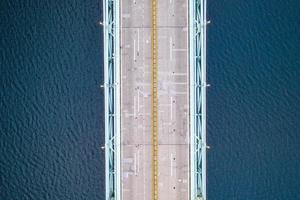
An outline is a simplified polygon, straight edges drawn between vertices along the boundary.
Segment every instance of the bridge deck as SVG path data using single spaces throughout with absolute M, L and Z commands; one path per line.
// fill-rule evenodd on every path
M 151 18 L 151 0 L 122 0 L 121 5 L 121 117 L 121 186 L 122 200 L 133 200 L 152 199 L 152 152 L 152 102 L 152 81 L 151 30 L 152 23 Z M 180 200 L 189 199 L 189 125 L 188 118 L 189 104 L 188 35 L 188 0 L 158 1 L 158 16 L 157 20 L 158 34 L 158 100 L 159 110 L 158 117 L 159 157 L 158 163 L 159 175 L 159 199 Z

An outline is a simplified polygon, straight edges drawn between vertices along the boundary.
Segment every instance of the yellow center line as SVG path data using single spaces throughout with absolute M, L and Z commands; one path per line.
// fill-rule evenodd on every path
M 157 61 L 158 61 L 157 57 L 158 53 L 157 49 L 158 45 L 157 40 L 157 0 L 152 0 L 152 184 L 153 182 L 152 189 L 152 199 L 154 200 L 158 200 L 158 93 L 157 89 L 158 81 L 158 65 Z

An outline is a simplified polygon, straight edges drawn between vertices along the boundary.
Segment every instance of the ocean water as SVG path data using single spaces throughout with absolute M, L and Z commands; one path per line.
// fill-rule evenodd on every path
M 208 153 L 208 197 L 212 200 L 300 200 L 300 53 L 299 49 L 300 43 L 300 2 L 295 0 L 253 0 L 249 1 L 231 0 L 208 0 L 208 15 L 212 22 L 208 27 L 208 79 L 212 86 L 208 92 L 208 142 L 211 147 Z
M 95 200 L 104 199 L 104 154 L 100 147 L 104 144 L 103 92 L 99 86 L 103 81 L 102 30 L 97 24 L 102 17 L 101 1 L 83 0 L 46 1 L 34 0 L 19 0 L 9 1 L 4 0 L 0 2 L 1 24 L 1 89 L 1 102 L 0 169 L 0 200 L 48 200 L 84 199 Z
M 98 86 L 103 82 L 102 29 L 96 24 L 102 17 L 102 2 L 89 0 L 43 1 L 39 0 L 15 1 L 2 0 L 0 4 L 0 48 L 1 83 L 0 88 L 1 123 L 0 136 L 0 200 L 27 200 L 104 199 L 104 153 L 100 148 L 104 141 L 103 92 Z M 299 2 L 295 0 L 255 0 L 249 1 L 227 0 L 208 0 L 208 16 L 212 21 L 208 29 L 208 79 L 211 85 L 208 91 L 208 142 L 211 147 L 208 153 L 208 197 L 212 200 L 269 200 L 295 200 L 300 199 L 300 62 Z

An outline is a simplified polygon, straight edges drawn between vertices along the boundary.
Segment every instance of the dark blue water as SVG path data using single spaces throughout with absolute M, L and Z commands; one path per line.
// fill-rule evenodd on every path
M 0 200 L 81 199 L 104 199 L 104 154 L 100 148 L 104 140 L 103 111 L 103 93 L 99 87 L 103 81 L 101 28 L 97 24 L 102 14 L 101 1 L 84 0 L 49 1 L 29 0 L 25 1 L 17 0 L 0 2 L 1 85 L 0 90 L 1 121 L 0 144 Z M 208 14 L 212 22 L 208 31 L 208 79 L 212 86 L 208 92 L 208 142 L 212 147 L 208 153 L 208 199 L 241 200 L 247 199 L 264 200 L 300 200 L 300 55 L 299 51 L 300 41 L 299 25 L 300 21 L 300 4 L 295 0 L 284 0 L 223 1 L 208 0 Z
M 295 0 L 253 0 L 249 1 L 231 0 L 208 0 L 208 14 L 212 22 L 208 31 L 208 78 L 212 86 L 208 92 L 208 143 L 212 146 L 208 154 L 208 199 L 219 200 L 235 199 L 240 200 L 300 200 L 300 53 L 299 49 L 300 43 L 300 2 Z
M 102 69 L 102 51 L 101 28 L 96 24 L 102 17 L 101 2 L 92 0 L 41 1 L 37 0 L 21 0 L 7 1 L 0 2 L 1 24 L 1 55 L 1 102 L 0 175 L 0 200 L 29 200 L 56 199 L 61 200 L 104 199 L 104 154 L 100 148 L 104 141 L 103 112 L 103 94 L 99 86 L 103 80 Z

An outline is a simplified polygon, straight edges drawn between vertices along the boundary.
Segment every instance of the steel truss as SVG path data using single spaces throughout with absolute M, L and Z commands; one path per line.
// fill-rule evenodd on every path
M 201 199 L 206 200 L 206 85 L 206 0 L 189 0 L 189 7 L 190 35 L 190 111 L 191 133 L 190 141 L 191 177 L 190 186 L 191 184 L 191 200 L 196 200 Z M 104 63 L 105 85 L 105 143 L 106 189 L 106 200 L 120 200 L 120 188 L 120 118 L 120 75 L 119 61 L 120 57 L 119 50 L 119 0 L 104 0 Z
M 120 84 L 119 53 L 119 0 L 104 0 L 103 8 L 104 12 L 103 22 L 104 30 L 104 54 L 105 98 L 105 146 L 106 192 L 106 200 L 120 200 L 120 87 L 119 82 Z
M 190 118 L 191 126 L 190 149 L 191 181 L 190 183 L 191 187 L 191 200 L 206 200 L 206 85 L 207 87 L 206 80 L 206 0 L 190 0 L 189 3 L 190 43 Z

